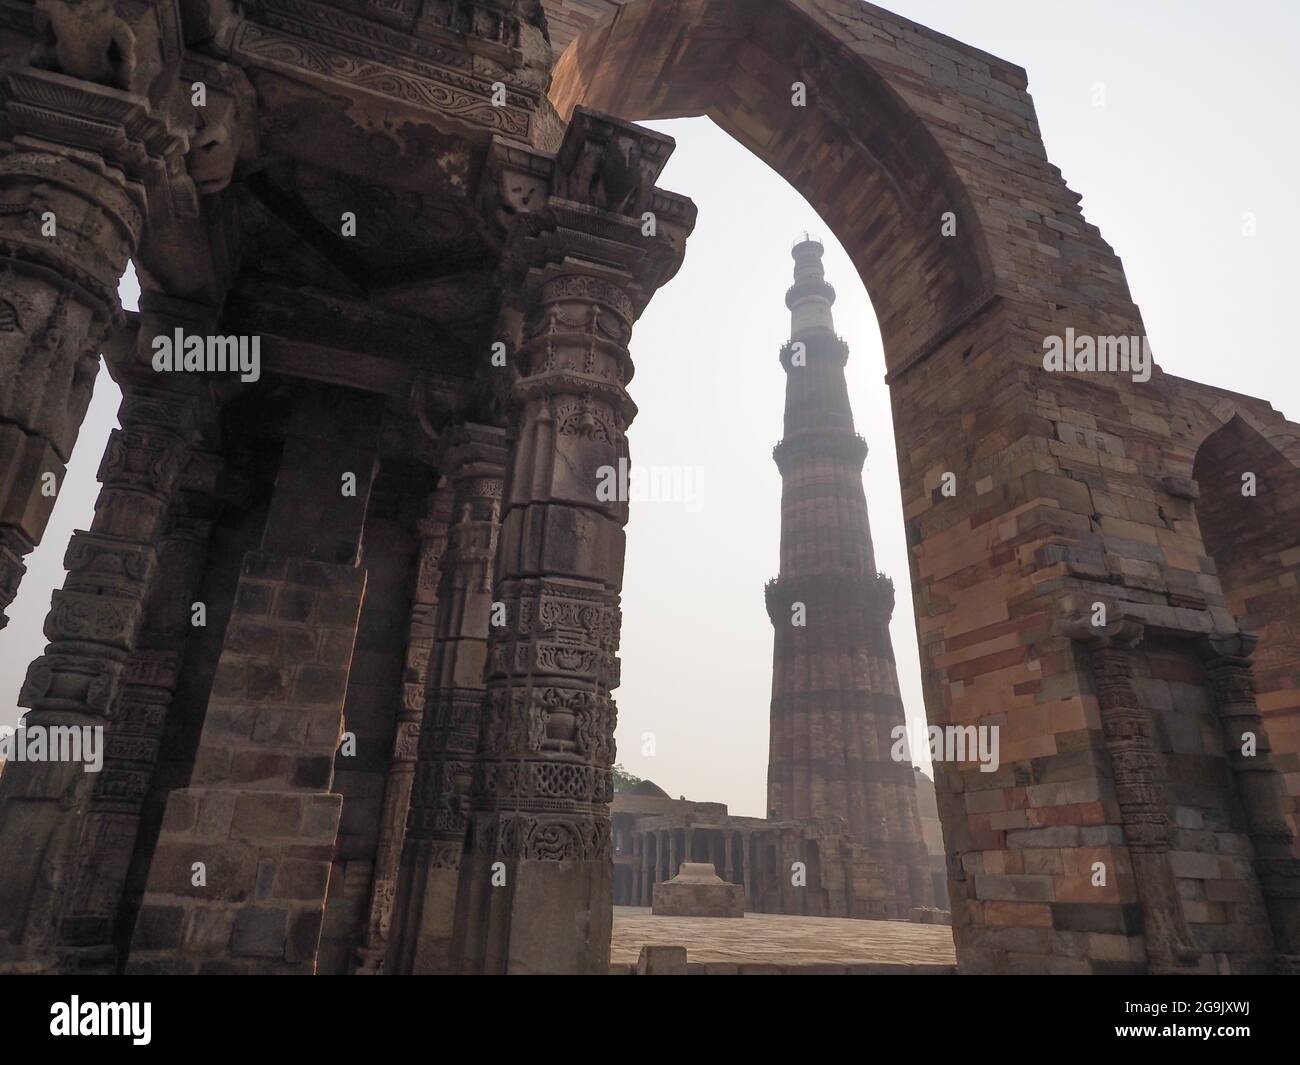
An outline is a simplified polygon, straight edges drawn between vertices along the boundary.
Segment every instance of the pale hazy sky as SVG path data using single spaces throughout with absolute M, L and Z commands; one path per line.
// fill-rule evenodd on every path
M 637 327 L 631 350 L 638 369 L 630 390 L 641 411 L 630 433 L 633 463 L 702 468 L 702 509 L 691 513 L 680 503 L 647 502 L 632 506 L 625 585 L 618 760 L 676 795 L 729 803 L 734 814 L 764 815 L 772 641 L 762 588 L 777 570 L 780 480 L 769 452 L 781 434 L 784 379 L 776 355 L 790 328 L 783 295 L 791 280 L 790 246 L 806 229 L 826 243 L 826 275 L 837 291 L 836 326 L 852 348 L 847 373 L 857 426 L 871 447 L 864 476 L 879 567 L 894 578 L 898 599 L 892 630 L 908 717 L 923 716 L 889 405 L 879 335 L 868 298 L 837 241 L 797 193 L 705 119 L 654 123 L 679 141 L 660 183 L 695 200 L 701 211 L 682 271 L 655 299 Z M 1300 418 L 1300 379 L 1288 327 L 1300 287 L 1300 224 L 1294 199 L 1300 160 L 1296 134 L 1300 4 L 1251 0 L 1230 7 L 1197 0 L 1090 0 L 1086 5 L 1044 0 L 899 0 L 884 7 L 1026 68 L 1049 156 L 1083 200 L 1083 211 L 1121 256 L 1157 361 L 1170 373 L 1263 397 L 1292 418 Z M 91 520 L 97 462 L 116 412 L 116 391 L 103 373 L 50 526 L 0 638 L 0 726 L 17 721 L 14 699 L 27 662 L 43 649 L 40 628 L 70 532 Z M 1241 235 L 1246 212 L 1257 216 L 1257 236 Z M 654 733 L 655 754 L 641 754 L 645 733 Z M 123 302 L 134 307 L 135 287 L 128 278 Z M 1094 106 L 1098 82 L 1105 85 L 1105 106 Z

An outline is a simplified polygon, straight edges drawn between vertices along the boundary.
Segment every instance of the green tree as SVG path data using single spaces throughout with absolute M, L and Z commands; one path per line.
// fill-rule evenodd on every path
M 626 771 L 621 765 L 617 764 L 612 768 L 613 780 L 613 785 L 615 794 L 628 790 L 642 781 L 637 777 Z

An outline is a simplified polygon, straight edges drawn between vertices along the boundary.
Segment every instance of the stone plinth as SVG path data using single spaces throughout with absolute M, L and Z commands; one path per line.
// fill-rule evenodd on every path
M 725 882 L 716 875 L 713 863 L 682 863 L 677 877 L 654 886 L 652 913 L 657 916 L 718 917 L 744 917 L 743 887 Z

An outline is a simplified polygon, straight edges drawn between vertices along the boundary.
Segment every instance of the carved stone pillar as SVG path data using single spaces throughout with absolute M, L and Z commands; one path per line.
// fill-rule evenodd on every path
M 157 107 L 179 68 L 182 48 L 175 4 L 102 3 L 92 12 L 66 0 L 30 5 L 32 54 L 42 69 L 26 66 L 0 70 L 0 366 L 0 625 L 25 570 L 23 558 L 40 541 L 55 498 L 43 491 L 50 473 L 60 484 L 90 398 L 98 366 L 99 345 L 121 314 L 116 288 L 150 218 L 198 213 L 197 196 L 182 164 L 189 140 L 159 115 Z
M 436 611 L 435 637 L 429 663 L 414 790 L 407 822 L 399 899 L 401 926 L 395 942 L 392 967 L 395 972 L 438 973 L 447 972 L 472 768 L 477 749 L 487 642 L 492 609 L 493 565 L 498 541 L 506 449 L 503 429 L 471 424 L 452 432 L 442 465 L 453 492 L 452 513 Z
M 1132 653 L 1145 632 L 1141 623 L 1125 620 L 1098 627 L 1085 618 L 1066 625 L 1066 634 L 1089 648 L 1106 749 L 1109 755 L 1123 830 L 1143 911 L 1143 931 L 1149 970 L 1153 973 L 1185 973 L 1195 967 L 1199 954 L 1191 939 L 1182 910 L 1169 857 L 1171 848 L 1169 822 L 1162 805 L 1158 756 L 1154 746 L 1152 721 L 1141 705 L 1133 683 Z
M 62 726 L 102 729 L 109 724 L 129 657 L 134 648 L 157 563 L 157 547 L 187 450 L 195 438 L 198 401 L 193 391 L 150 388 L 127 381 L 119 418 L 121 428 L 113 430 L 98 474 L 102 485 L 91 530 L 74 532 L 65 556 L 66 576 L 63 588 L 54 592 L 44 631 L 50 641 L 44 654 L 30 665 L 18 704 L 32 709 L 23 721 L 26 728 Z M 60 898 L 69 889 L 77 843 L 96 778 L 80 762 L 11 762 L 0 783 L 0 879 L 0 961 L 50 959 Z
M 1300 861 L 1292 855 L 1292 835 L 1286 820 L 1283 784 L 1271 757 L 1271 747 L 1257 701 L 1251 659 L 1258 637 L 1241 633 L 1230 636 L 1203 638 L 1201 645 L 1222 729 L 1224 748 L 1233 776 L 1254 851 L 1254 865 L 1271 923 L 1278 971 L 1300 975 Z
M 524 339 L 513 357 L 520 376 L 512 392 L 511 462 L 503 513 L 496 598 L 505 604 L 506 625 L 491 631 L 482 730 L 472 794 L 473 812 L 461 868 L 453 958 L 460 971 L 606 973 L 612 916 L 610 818 L 617 663 L 626 502 L 600 489 L 627 461 L 626 431 L 636 410 L 625 389 L 633 370 L 627 347 L 633 323 L 651 295 L 679 265 L 682 239 L 693 221 L 693 205 L 652 188 L 672 144 L 666 137 L 578 109 L 555 161 L 550 194 L 536 213 L 520 217 L 509 238 L 506 263 L 524 268 L 513 301 L 526 311 Z M 642 235 L 647 211 L 657 219 L 656 236 Z
M 377 461 L 383 401 L 360 392 L 299 384 L 259 550 L 246 552 L 209 697 L 189 786 L 170 793 L 133 938 L 128 973 L 314 973 L 343 797 L 331 790 L 335 758 L 343 728 L 343 710 L 367 574 L 361 561 L 361 538 Z
M 364 942 L 357 949 L 353 973 L 360 975 L 377 975 L 384 972 L 399 871 L 424 716 L 428 669 L 436 633 L 436 610 L 452 510 L 452 487 L 445 482 L 430 497 L 428 514 L 417 523 L 421 539 L 403 675 L 403 702 L 397 718 L 392 758 L 386 784 L 379 839 L 374 866 Z
M 97 778 L 77 848 L 75 869 L 64 895 L 59 931 L 61 970 L 115 972 L 120 946 L 112 941 L 144 803 L 157 762 L 164 728 L 177 682 L 183 646 L 192 624 L 192 609 L 207 558 L 209 536 L 220 504 L 207 492 L 181 491 L 170 518 L 170 528 L 160 544 L 158 573 L 146 604 L 139 646 L 127 661 L 121 698 L 109 723 L 104 768 Z M 214 490 L 223 464 L 217 455 L 195 453 L 186 472 L 187 485 L 195 479 Z

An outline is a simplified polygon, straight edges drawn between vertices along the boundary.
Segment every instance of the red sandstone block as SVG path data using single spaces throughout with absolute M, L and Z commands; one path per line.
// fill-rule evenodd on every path
M 1096 825 L 1108 823 L 1103 803 L 1097 802 L 1088 802 L 1068 805 L 1037 808 L 1030 811 L 1032 824 L 1040 827 L 1066 825 Z
M 314 862 L 295 859 L 287 859 L 280 862 L 275 874 L 272 898 L 284 899 L 324 900 L 330 872 L 330 864 L 326 862 Z
M 1061 851 L 1045 848 L 1026 849 L 1016 852 L 1022 860 L 1025 874 L 1059 876 L 1063 874 L 1063 863 Z
M 305 795 L 265 792 L 242 793 L 236 802 L 232 825 L 232 836 L 261 840 L 297 836 L 307 799 Z
M 1183 899 L 1182 907 L 1188 921 L 1197 924 L 1227 924 L 1227 914 L 1225 906 L 1221 903 L 1205 902 L 1195 900 Z
M 1134 962 L 1142 960 L 1144 956 L 1140 941 L 1136 938 L 1117 934 L 1095 933 L 1087 933 L 1087 954 L 1090 959 L 1106 961 Z
M 1124 893 L 1117 881 L 1108 876 L 1105 884 L 1101 886 L 1093 884 L 1091 873 L 1081 876 L 1064 876 L 1056 879 L 1054 890 L 1056 901 L 1064 903 L 1103 903 L 1124 901 Z
M 1029 805 L 1028 789 L 1025 787 L 1013 787 L 1004 789 L 1008 809 L 1026 809 Z
M 1008 927 L 1039 927 L 1050 928 L 1052 924 L 1052 913 L 1050 904 L 1004 901 L 984 901 L 983 906 L 984 924 Z
M 1021 663 L 1026 657 L 1029 650 L 1025 647 L 1018 647 L 988 655 L 951 667 L 947 671 L 947 679 L 950 681 L 971 679 Z
M 207 841 L 164 842 L 157 847 L 150 867 L 149 895 L 180 895 L 211 902 L 236 902 L 251 898 L 254 889 L 256 873 L 256 855 L 251 847 L 229 842 Z
M 1005 848 L 1006 831 L 997 831 L 986 829 L 984 830 L 971 830 L 970 835 L 971 848 L 984 851 L 999 851 Z
M 969 791 L 965 793 L 964 800 L 968 812 L 972 814 L 980 814 L 1000 812 L 1008 808 L 1007 793 L 1009 789 L 989 789 L 980 791 Z

